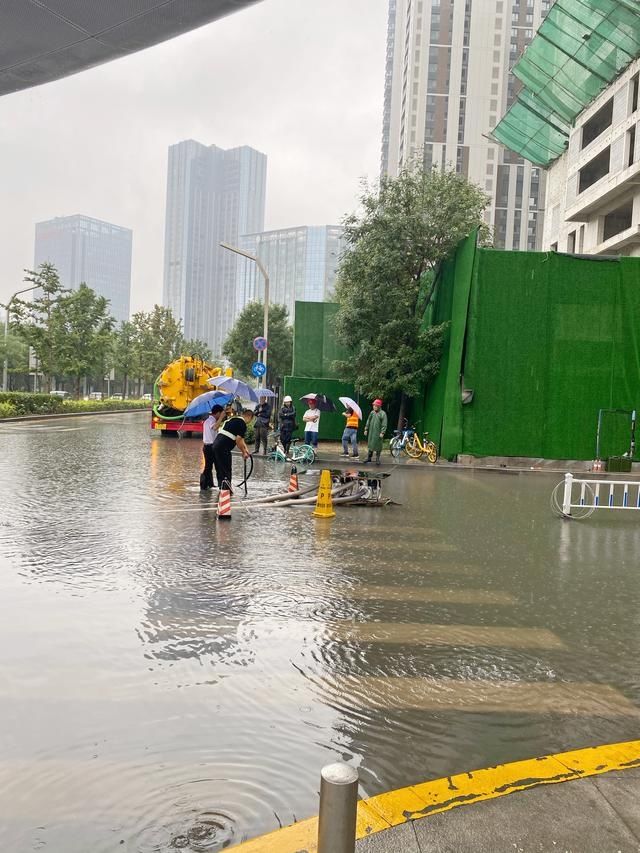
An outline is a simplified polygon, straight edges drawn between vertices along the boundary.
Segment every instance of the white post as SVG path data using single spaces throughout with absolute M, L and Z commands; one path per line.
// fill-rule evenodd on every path
M 565 517 L 571 517 L 571 500 L 572 492 L 573 476 L 570 472 L 565 475 L 565 480 L 563 502 L 562 510 Z

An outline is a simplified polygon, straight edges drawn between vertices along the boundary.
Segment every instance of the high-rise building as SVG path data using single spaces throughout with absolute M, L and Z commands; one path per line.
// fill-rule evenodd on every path
M 485 217 L 494 230 L 496 246 L 510 249 L 539 249 L 543 229 L 544 177 L 540 169 L 489 140 L 488 135 L 517 95 L 519 84 L 509 69 L 530 41 L 553 0 L 390 0 L 381 166 L 383 174 L 395 175 L 403 168 L 417 161 L 427 168 L 453 168 L 485 191 L 492 201 Z
M 295 300 L 323 302 L 329 300 L 332 295 L 341 253 L 345 247 L 342 228 L 338 226 L 302 226 L 245 235 L 240 238 L 240 246 L 259 258 L 268 272 L 270 280 L 269 303 L 286 305 L 292 320 L 294 318 Z M 238 265 L 237 309 L 238 313 L 251 301 L 264 299 L 264 279 L 252 261 L 239 258 Z
M 264 228 L 267 159 L 265 155 L 247 146 L 224 150 L 214 145 L 206 146 L 192 139 L 170 146 L 169 151 L 166 214 L 163 302 L 182 323 L 185 337 L 206 341 L 215 355 L 219 357 L 227 333 L 236 316 L 238 256 L 220 247 L 221 240 L 237 246 L 241 234 L 261 232 Z
M 110 312 L 119 323 L 129 319 L 130 304 L 132 242 L 132 230 L 79 214 L 37 223 L 35 227 L 35 246 L 34 259 L 36 267 L 45 262 L 50 262 L 56 267 L 62 286 L 76 290 L 80 283 L 85 283 L 98 294 L 108 299 Z

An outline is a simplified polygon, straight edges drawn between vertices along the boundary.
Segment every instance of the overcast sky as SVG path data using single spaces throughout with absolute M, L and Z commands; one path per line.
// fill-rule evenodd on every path
M 133 229 L 132 311 L 149 308 L 162 297 L 164 224 L 167 151 L 169 144 L 189 138 L 227 148 L 247 143 L 268 155 L 266 228 L 334 223 L 354 207 L 361 177 L 377 178 L 379 168 L 388 0 L 265 0 L 257 5 L 151 49 L 47 85 L 0 98 L 0 302 L 20 287 L 24 268 L 33 264 L 35 222 L 78 212 Z

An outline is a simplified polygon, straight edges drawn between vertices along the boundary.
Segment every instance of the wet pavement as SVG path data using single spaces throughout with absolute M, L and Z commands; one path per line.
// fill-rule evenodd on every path
M 0 780 L 0 843 L 15 852 L 47 849 L 69 853 L 215 851 L 317 812 L 319 767 L 338 758 L 359 766 L 363 796 L 466 770 L 572 748 L 637 737 L 640 702 L 640 576 L 637 569 L 640 529 L 634 513 L 596 515 L 585 522 L 562 522 L 550 514 L 549 497 L 559 475 L 395 468 L 384 489 L 401 505 L 383 508 L 341 507 L 332 521 L 315 519 L 306 508 L 235 511 L 231 523 L 218 526 L 210 509 L 215 496 L 199 493 L 200 444 L 150 434 L 145 416 L 135 414 L 0 425 Z M 289 472 L 257 460 L 250 498 L 285 486 Z

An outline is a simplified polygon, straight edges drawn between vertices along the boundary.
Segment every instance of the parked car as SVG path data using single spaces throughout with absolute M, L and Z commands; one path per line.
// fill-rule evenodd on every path
M 122 400 L 123 398 L 122 394 L 112 394 L 109 399 L 116 400 Z
M 103 396 L 102 392 L 93 392 L 89 394 L 89 400 L 102 400 Z
M 147 393 L 143 395 L 141 399 L 144 400 L 151 401 L 152 397 L 153 396 L 149 393 Z
M 66 398 L 69 394 L 71 392 L 60 390 L 55 390 L 50 392 L 50 395 L 56 397 L 62 398 Z

